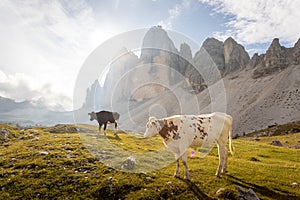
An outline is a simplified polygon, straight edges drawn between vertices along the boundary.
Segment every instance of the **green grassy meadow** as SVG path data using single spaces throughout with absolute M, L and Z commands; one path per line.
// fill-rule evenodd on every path
M 300 199 L 300 150 L 292 147 L 300 143 L 300 133 L 267 137 L 261 137 L 261 141 L 253 141 L 253 137 L 244 137 L 233 140 L 235 151 L 234 157 L 229 154 L 228 163 L 228 173 L 221 178 L 216 178 L 214 175 L 218 165 L 218 157 L 216 147 L 211 151 L 209 155 L 204 158 L 198 158 L 198 154 L 193 158 L 189 158 L 189 167 L 192 181 L 186 181 L 180 178 L 173 178 L 175 167 L 173 154 L 164 147 L 159 136 L 145 140 L 141 134 L 137 134 L 121 132 L 116 137 L 111 130 L 107 130 L 107 138 L 102 135 L 97 138 L 97 127 L 86 125 L 78 125 L 79 133 L 73 125 L 61 125 L 53 127 L 40 127 L 24 130 L 20 130 L 12 126 L 0 125 L 0 129 L 5 129 L 11 133 L 8 139 L 0 144 L 0 199 L 238 199 L 236 186 L 240 186 L 246 189 L 252 188 L 261 199 Z M 128 156 L 135 156 L 137 165 L 131 170 L 122 169 L 122 164 Z M 270 145 L 271 140 L 279 140 L 284 144 L 283 148 Z M 221 188 L 225 188 L 224 192 L 220 194 L 215 193 Z M 181 177 L 183 177 L 183 167 L 181 167 Z

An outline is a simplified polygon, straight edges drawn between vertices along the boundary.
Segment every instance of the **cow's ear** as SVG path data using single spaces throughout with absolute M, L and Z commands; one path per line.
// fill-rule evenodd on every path
M 91 113 L 88 113 L 88 115 L 91 115 Z
M 149 117 L 149 122 L 153 122 L 157 120 L 156 119 L 155 117 Z

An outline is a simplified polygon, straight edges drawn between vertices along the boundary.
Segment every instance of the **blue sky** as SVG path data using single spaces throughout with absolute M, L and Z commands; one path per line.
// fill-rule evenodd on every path
M 0 95 L 20 101 L 27 100 L 41 100 L 54 107 L 61 103 L 67 109 L 72 109 L 72 96 L 77 75 L 83 62 L 92 51 L 103 42 L 116 35 L 139 28 L 148 28 L 159 24 L 164 28 L 178 32 L 190 38 L 200 45 L 208 37 L 215 37 L 220 40 L 224 40 L 230 36 L 246 47 L 251 56 L 255 52 L 263 53 L 269 45 L 273 38 L 278 37 L 282 45 L 290 47 L 300 38 L 300 10 L 300 0 L 183 0 L 74 0 L 70 1 L 64 0 L 0 0 L 0 46 L 1 50 L 0 59 Z

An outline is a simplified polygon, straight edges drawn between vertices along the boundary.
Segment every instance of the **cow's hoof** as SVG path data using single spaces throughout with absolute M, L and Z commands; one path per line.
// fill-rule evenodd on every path
M 225 170 L 227 171 L 222 171 L 221 174 L 224 175 L 229 171 Z
M 188 181 L 192 181 L 190 179 L 190 177 L 184 177 L 184 180 Z
M 178 174 L 174 174 L 174 178 L 179 178 L 180 176 Z
M 221 178 L 221 175 L 216 174 L 216 176 L 215 174 L 216 178 Z

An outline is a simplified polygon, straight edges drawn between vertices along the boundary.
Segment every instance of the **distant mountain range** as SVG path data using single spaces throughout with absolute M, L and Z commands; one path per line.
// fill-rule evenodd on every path
M 51 125 L 61 123 L 73 123 L 73 112 L 53 111 L 41 102 L 37 101 L 29 101 L 17 102 L 11 99 L 2 97 L 0 95 L 0 123 L 13 123 L 18 124 L 23 126 L 32 125 Z
M 160 117 L 178 114 L 195 114 L 211 112 L 214 105 L 214 111 L 219 110 L 218 106 L 226 102 L 226 112 L 232 115 L 234 119 L 234 133 L 241 134 L 264 128 L 275 123 L 280 124 L 300 120 L 300 40 L 291 48 L 286 48 L 280 45 L 279 39 L 275 38 L 264 55 L 254 54 L 251 59 L 243 46 L 239 44 L 232 38 L 228 38 L 223 42 L 213 38 L 209 38 L 205 40 L 200 50 L 193 56 L 189 45 L 185 43 L 181 44 L 178 51 L 165 30 L 160 27 L 152 27 L 145 35 L 141 49 L 140 58 L 124 48 L 119 59 L 113 62 L 107 75 L 103 88 L 100 87 L 97 80 L 89 89 L 83 109 L 87 109 L 84 113 L 93 109 L 112 109 L 121 113 L 120 124 L 125 129 L 133 129 L 142 132 L 149 115 L 156 115 Z M 220 83 L 224 84 L 226 99 L 217 94 L 213 98 L 211 93 Z

